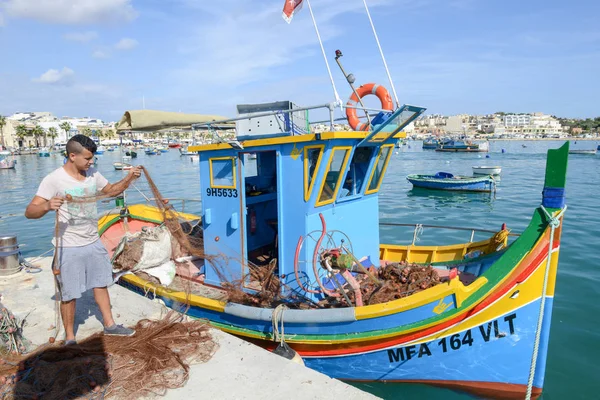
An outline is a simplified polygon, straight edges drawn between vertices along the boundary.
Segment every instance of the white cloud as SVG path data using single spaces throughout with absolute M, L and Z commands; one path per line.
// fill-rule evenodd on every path
M 64 35 L 63 34 L 63 38 L 67 40 L 80 42 L 85 43 L 93 40 L 97 38 L 98 36 L 97 32 L 93 31 L 87 31 L 85 32 L 71 32 Z
M 138 13 L 131 4 L 132 0 L 4 0 L 0 5 L 5 11 L 8 16 L 19 18 L 27 18 L 46 22 L 64 24 L 111 23 L 109 22 L 127 22 L 136 18 Z
M 33 78 L 32 80 L 33 82 L 49 84 L 68 83 L 70 79 L 74 74 L 73 70 L 64 66 L 62 70 L 50 69 L 44 73 L 38 78 Z
M 120 50 L 130 50 L 134 48 L 139 44 L 137 40 L 129 38 L 124 38 L 114 45 L 115 49 Z
M 104 59 L 110 58 L 110 54 L 104 51 L 100 50 L 97 50 L 93 52 L 92 55 L 93 58 Z

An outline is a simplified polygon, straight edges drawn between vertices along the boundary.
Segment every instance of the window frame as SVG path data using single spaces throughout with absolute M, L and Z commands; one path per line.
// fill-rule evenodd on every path
M 346 170 L 350 156 L 353 152 L 353 146 L 335 146 L 331 148 L 331 153 L 325 170 L 325 174 L 322 179 L 316 202 L 315 203 L 315 207 L 319 207 L 325 205 L 333 203 L 336 201 L 339 191 L 341 182 L 345 175 Z M 333 194 L 332 195 L 331 199 L 326 200 L 322 201 L 319 200 L 323 192 L 325 185 L 327 176 L 335 155 L 336 151 L 346 151 L 346 154 L 342 163 L 340 170 L 341 173 L 338 176 Z
M 303 153 L 304 161 L 303 159 L 304 182 L 304 201 L 307 203 L 310 199 L 319 170 L 324 153 L 325 145 L 310 145 L 303 148 Z M 309 167 L 308 152 L 314 149 L 318 149 L 320 150 L 318 158 L 315 167 L 314 173 L 315 175 L 309 185 L 308 182 L 308 171 Z
M 373 194 L 378 192 L 382 183 L 384 177 L 392 154 L 394 145 L 392 144 L 387 144 L 381 146 L 373 164 L 370 175 L 365 191 L 365 195 Z M 389 148 L 390 150 L 388 153 L 379 177 L 379 180 L 376 187 L 373 189 L 368 189 L 371 185 L 373 177 L 380 159 L 383 151 L 385 148 Z
M 232 189 L 237 189 L 236 165 L 236 161 L 237 157 L 233 156 L 226 156 L 224 157 L 215 157 L 209 158 L 209 164 L 210 186 L 211 188 Z M 228 160 L 231 162 L 232 170 L 232 174 L 233 182 L 231 186 L 219 185 L 215 185 L 213 179 L 214 178 L 213 171 L 213 161 L 221 161 L 223 160 Z

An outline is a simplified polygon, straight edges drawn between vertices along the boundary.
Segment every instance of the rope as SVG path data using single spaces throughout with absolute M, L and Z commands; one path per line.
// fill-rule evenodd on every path
M 273 338 L 274 342 L 280 342 L 280 344 L 283 344 L 285 335 L 284 332 L 284 322 L 283 317 L 284 311 L 289 308 L 284 304 L 279 304 L 273 311 L 272 316 Z M 280 320 L 281 322 L 281 333 L 279 333 L 278 325 Z
M 555 229 L 560 226 L 560 218 L 567 208 L 566 204 L 559 213 L 554 217 L 541 205 L 540 207 L 545 214 L 548 220 L 548 224 L 551 228 L 548 254 L 545 271 L 542 294 L 540 305 L 539 315 L 537 323 L 536 332 L 532 357 L 525 400 L 531 400 L 533 383 L 535 375 L 541 332 L 544 314 L 548 276 L 550 268 L 554 235 Z

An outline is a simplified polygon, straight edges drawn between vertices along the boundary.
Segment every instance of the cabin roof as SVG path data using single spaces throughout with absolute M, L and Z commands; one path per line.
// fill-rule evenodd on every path
M 340 131 L 336 132 L 325 132 L 318 134 L 309 134 L 289 136 L 275 137 L 245 140 L 241 142 L 244 148 L 277 145 L 288 143 L 298 143 L 319 140 L 352 139 L 360 140 L 365 138 L 372 132 L 360 131 Z M 196 152 L 232 149 L 231 145 L 227 143 L 215 143 L 211 144 L 189 146 L 187 151 Z M 406 138 L 406 133 L 402 131 L 393 136 L 394 139 Z M 385 138 L 390 133 L 382 133 L 375 135 L 374 139 Z

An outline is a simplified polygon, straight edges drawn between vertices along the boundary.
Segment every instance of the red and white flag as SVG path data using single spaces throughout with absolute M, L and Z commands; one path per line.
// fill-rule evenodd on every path
M 295 13 L 297 13 L 302 7 L 303 0 L 285 0 L 282 16 L 285 21 L 289 24 L 291 21 Z

